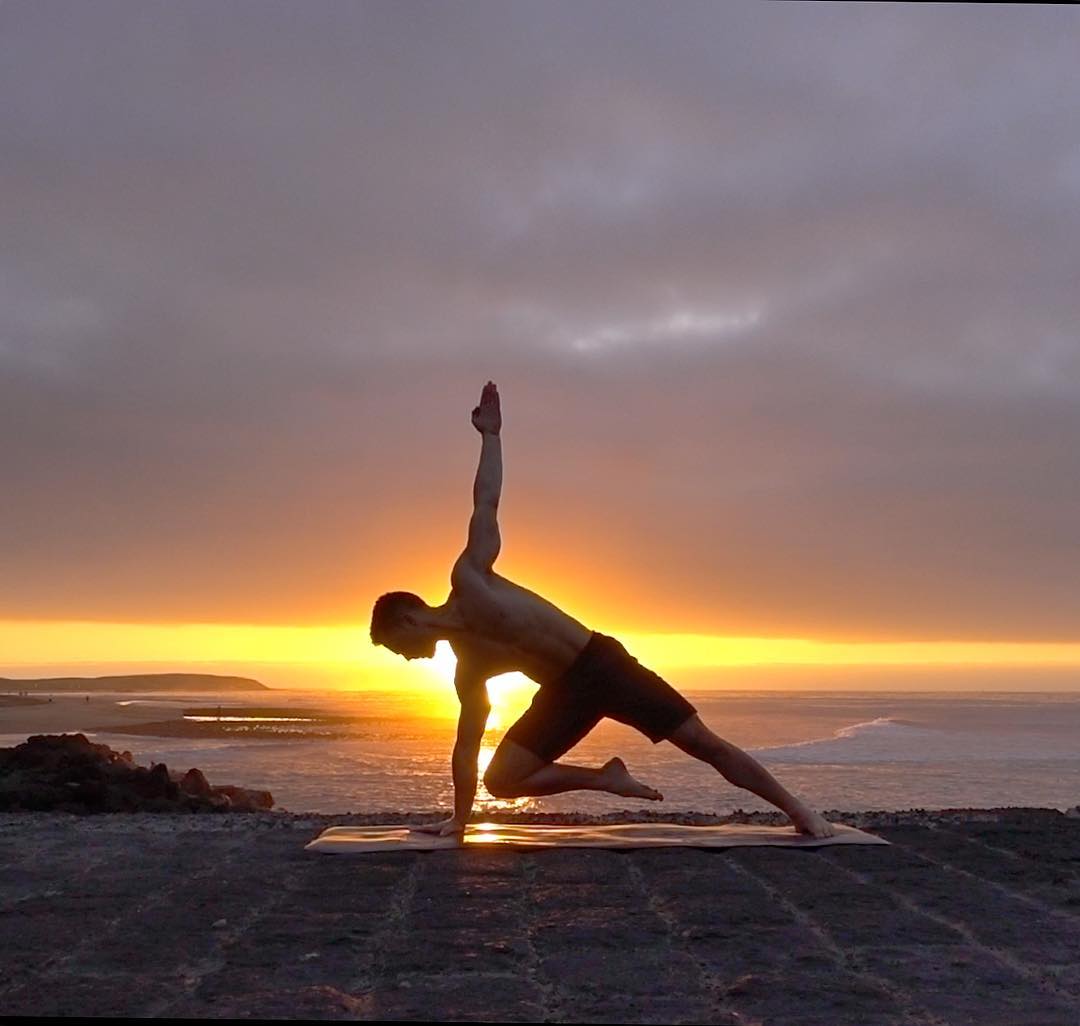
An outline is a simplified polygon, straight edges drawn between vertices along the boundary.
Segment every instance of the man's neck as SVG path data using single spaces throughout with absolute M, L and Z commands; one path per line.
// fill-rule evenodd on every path
M 434 629 L 439 640 L 449 640 L 467 633 L 466 625 L 457 608 L 452 596 L 439 607 L 433 607 L 425 616 L 425 624 Z

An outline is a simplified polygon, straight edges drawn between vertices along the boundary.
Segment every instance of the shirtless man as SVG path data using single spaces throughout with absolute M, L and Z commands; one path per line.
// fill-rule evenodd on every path
M 632 777 L 622 759 L 613 758 L 597 769 L 558 762 L 604 715 L 637 728 L 655 743 L 665 740 L 716 769 L 728 782 L 757 794 L 785 812 L 799 832 L 820 839 L 838 831 L 802 800 L 792 795 L 753 757 L 715 734 L 702 722 L 693 706 L 663 679 L 640 664 L 616 639 L 592 630 L 533 592 L 496 573 L 492 567 L 502 545 L 496 516 L 502 486 L 501 413 L 496 385 L 488 381 L 471 421 L 482 436 L 482 449 L 473 491 L 474 507 L 465 548 L 451 569 L 451 593 L 444 604 L 433 608 L 412 592 L 389 592 L 375 601 L 370 639 L 409 659 L 434 657 L 437 640 L 448 639 L 457 659 L 455 686 L 461 705 L 452 765 L 455 798 L 453 815 L 443 822 L 419 828 L 442 835 L 463 834 L 476 796 L 478 755 L 490 708 L 485 683 L 490 677 L 517 670 L 541 685 L 529 709 L 506 733 L 484 774 L 484 784 L 494 797 L 538 796 L 583 789 L 652 800 L 662 800 L 662 794 Z

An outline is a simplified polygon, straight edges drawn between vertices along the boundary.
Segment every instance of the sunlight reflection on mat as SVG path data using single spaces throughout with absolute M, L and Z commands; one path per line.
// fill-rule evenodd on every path
M 833 824 L 838 834 L 828 838 L 814 838 L 798 833 L 793 826 L 763 826 L 748 824 L 730 824 L 699 826 L 665 823 L 595 824 L 573 825 L 479 823 L 467 827 L 463 844 L 502 847 L 561 847 L 638 848 L 668 846 L 711 848 L 766 845 L 771 846 L 804 847 L 838 844 L 890 844 L 885 839 L 844 824 Z M 462 843 L 456 836 L 439 837 L 402 826 L 344 826 L 328 828 L 305 846 L 305 850 L 338 854 L 356 854 L 401 850 L 431 850 L 461 847 Z

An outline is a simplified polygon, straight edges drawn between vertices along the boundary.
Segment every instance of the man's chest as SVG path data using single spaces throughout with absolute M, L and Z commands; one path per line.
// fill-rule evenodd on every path
M 479 634 L 466 634 L 451 639 L 450 644 L 459 662 L 463 660 L 487 676 L 494 676 L 498 674 L 522 669 L 523 663 L 522 655 L 514 646 Z

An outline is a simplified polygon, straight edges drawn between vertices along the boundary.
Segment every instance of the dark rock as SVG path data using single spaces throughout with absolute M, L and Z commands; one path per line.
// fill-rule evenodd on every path
M 180 781 L 180 789 L 187 794 L 205 797 L 211 795 L 211 788 L 204 774 L 197 768 L 193 767 L 185 773 Z
M 211 788 L 215 794 L 224 795 L 229 799 L 232 808 L 244 811 L 252 811 L 272 808 L 273 800 L 270 792 L 246 789 L 230 785 L 221 785 Z
M 106 805 L 108 796 L 108 788 L 104 781 L 87 779 L 81 782 L 69 782 L 69 785 L 73 783 L 75 788 L 72 798 L 92 811 L 103 811 Z
M 170 772 L 165 762 L 152 764 L 150 768 L 136 765 L 129 751 L 116 752 L 107 745 L 91 743 L 82 733 L 55 735 L 34 735 L 15 748 L 0 749 L 0 811 L 64 811 L 80 813 L 141 811 L 166 812 L 262 811 L 274 807 L 271 793 L 228 785 L 211 786 L 202 772 L 195 767 L 184 773 Z

